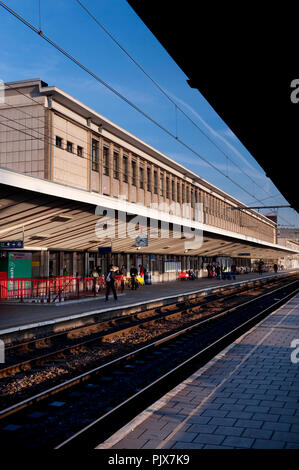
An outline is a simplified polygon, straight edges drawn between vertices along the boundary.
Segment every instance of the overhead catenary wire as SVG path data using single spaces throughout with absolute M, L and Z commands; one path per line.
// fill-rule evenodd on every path
M 90 75 L 97 81 L 107 88 L 113 93 L 142 115 L 158 127 L 163 131 L 182 145 L 192 153 L 196 155 L 212 168 L 257 201 L 262 202 L 237 182 L 227 175 L 225 173 L 185 142 L 179 138 L 168 129 L 148 114 L 106 82 L 100 77 L 74 57 L 41 31 L 11 8 L 4 2 L 0 1 L 0 6 L 1 6 L 20 21 L 37 34 L 61 53 Z
M 104 26 L 94 14 L 79 0 L 75 0 L 85 11 L 93 20 L 110 38 L 124 53 L 135 65 L 160 91 L 175 107 L 176 133 L 175 135 L 178 136 L 177 117 L 177 112 L 180 111 L 185 118 L 203 135 L 225 156 L 228 163 L 228 160 L 236 167 L 253 182 L 256 186 L 267 194 L 271 194 L 262 187 L 263 186 L 258 185 L 255 180 L 234 161 L 230 158 L 226 152 L 192 119 L 171 97 L 145 70 L 133 57 L 120 43 Z M 276 197 L 271 195 L 270 197 Z

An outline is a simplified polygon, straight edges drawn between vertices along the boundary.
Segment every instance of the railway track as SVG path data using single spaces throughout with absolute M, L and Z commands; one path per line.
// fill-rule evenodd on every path
M 189 375 L 201 365 L 259 320 L 279 306 L 298 291 L 298 279 L 252 298 L 200 321 L 122 356 L 89 371 L 0 412 L 1 444 L 8 448 L 18 442 L 18 447 L 28 448 L 66 448 L 74 446 L 89 446 L 94 447 L 105 439 L 145 407 Z
M 8 377 L 23 371 L 28 371 L 53 361 L 67 357 L 67 355 L 79 353 L 84 348 L 90 347 L 106 341 L 110 341 L 119 335 L 120 331 L 127 332 L 143 327 L 152 322 L 163 319 L 170 321 L 180 316 L 186 315 L 188 321 L 192 320 L 192 314 L 198 316 L 199 310 L 202 317 L 213 315 L 221 308 L 223 304 L 231 301 L 238 302 L 240 301 L 239 297 L 248 295 L 257 290 L 257 286 L 242 286 L 242 287 L 230 289 L 227 294 L 223 295 L 223 293 L 212 294 L 203 300 L 201 297 L 185 301 L 179 302 L 155 309 L 145 310 L 138 313 L 82 327 L 78 327 L 69 331 L 59 333 L 37 338 L 32 340 L 6 347 L 5 355 L 6 361 L 4 366 L 0 367 L 0 378 Z M 267 284 L 264 288 L 269 289 L 281 282 L 288 282 L 289 277 L 282 280 L 275 279 Z M 211 313 L 211 307 L 215 310 Z

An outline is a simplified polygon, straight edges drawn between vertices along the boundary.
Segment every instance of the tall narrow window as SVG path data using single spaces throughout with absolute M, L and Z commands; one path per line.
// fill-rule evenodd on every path
M 163 197 L 164 195 L 164 174 L 162 173 L 160 173 L 160 196 Z
M 113 175 L 114 179 L 119 179 L 119 153 L 116 151 L 114 151 L 113 156 Z
M 170 188 L 170 184 L 169 177 L 166 177 L 166 198 L 169 199 L 170 197 L 169 190 Z
M 109 147 L 104 146 L 103 149 L 103 174 L 107 176 L 109 176 Z
M 172 181 L 172 200 L 175 201 L 175 182 L 173 178 Z
M 139 171 L 139 175 L 140 189 L 144 189 L 144 166 L 142 165 L 140 165 Z
M 181 198 L 180 195 L 181 197 L 180 188 L 180 184 L 181 183 L 177 182 L 177 202 L 179 203 L 181 202 Z
M 154 170 L 154 194 L 158 194 L 158 179 L 157 172 L 158 171 Z
M 185 185 L 182 185 L 182 203 L 185 203 Z
M 147 167 L 147 191 L 151 192 L 151 168 L 149 167 Z
M 136 186 L 136 169 L 137 165 L 135 160 L 132 160 L 132 185 Z
M 191 207 L 194 208 L 194 191 L 192 187 L 191 190 Z
M 99 167 L 99 143 L 96 139 L 92 139 L 92 170 L 94 171 L 98 171 Z
M 128 156 L 124 155 L 123 156 L 123 182 L 128 183 Z

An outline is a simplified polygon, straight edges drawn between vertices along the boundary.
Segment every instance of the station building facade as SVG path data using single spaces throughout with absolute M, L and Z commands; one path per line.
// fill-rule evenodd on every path
M 0 106 L 0 167 L 18 175 L 22 174 L 40 181 L 55 183 L 57 188 L 74 188 L 81 194 L 97 195 L 110 206 L 117 200 L 129 206 L 132 213 L 152 208 L 181 220 L 188 220 L 197 224 L 199 215 L 196 208 L 201 207 L 201 222 L 205 234 L 210 236 L 200 249 L 192 251 L 171 243 L 150 244 L 145 248 L 140 249 L 133 243 L 96 240 L 92 226 L 80 236 L 80 221 L 70 226 L 69 234 L 63 237 L 55 236 L 55 226 L 48 225 L 49 220 L 44 219 L 35 231 L 31 225 L 23 228 L 24 250 L 31 251 L 34 276 L 61 275 L 65 268 L 69 274 L 88 275 L 96 265 L 101 265 L 104 271 L 109 263 L 130 268 L 131 264 L 143 264 L 157 281 L 176 279 L 177 272 L 192 268 L 201 276 L 206 274 L 205 265 L 212 261 L 219 260 L 250 268 L 252 261 L 276 246 L 277 240 L 277 225 L 265 216 L 253 210 L 249 210 L 239 201 L 133 135 L 55 86 L 49 86 L 39 79 L 5 83 L 5 100 Z M 16 213 L 14 220 L 6 219 L 10 230 L 0 233 L 0 240 L 20 236 L 15 229 L 17 220 Z M 99 246 L 111 247 L 111 252 L 105 254 L 98 251 Z M 71 222 L 64 213 L 66 220 L 58 214 L 57 223 Z M 268 255 L 270 259 L 276 258 L 275 251 Z M 40 186 L 33 183 L 33 189 Z M 171 227 L 172 237 L 175 230 Z

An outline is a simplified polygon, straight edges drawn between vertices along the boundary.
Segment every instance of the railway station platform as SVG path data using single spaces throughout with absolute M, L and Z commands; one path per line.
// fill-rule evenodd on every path
M 57 323 L 63 327 L 64 322 L 68 322 L 73 321 L 75 327 L 77 322 L 87 322 L 94 315 L 100 315 L 102 320 L 104 320 L 121 315 L 126 311 L 131 313 L 135 308 L 140 310 L 144 306 L 157 306 L 176 301 L 182 300 L 182 296 L 188 296 L 200 292 L 205 295 L 216 289 L 237 285 L 251 281 L 286 275 L 288 271 L 282 271 L 276 274 L 269 272 L 262 275 L 256 273 L 240 274 L 236 276 L 236 280 L 220 280 L 208 278 L 202 278 L 194 280 L 181 280 L 142 286 L 135 291 L 125 290 L 123 294 L 119 295 L 117 301 L 114 301 L 111 293 L 108 302 L 104 302 L 104 296 L 88 299 L 77 300 L 54 304 L 16 304 L 0 303 L 0 336 L 6 335 L 15 332 L 37 328 L 46 327 L 53 329 L 57 327 Z
M 299 449 L 299 294 L 290 300 L 233 343 L 186 380 L 139 415 L 123 428 L 97 447 L 97 449 L 227 449 L 235 448 L 252 449 Z

